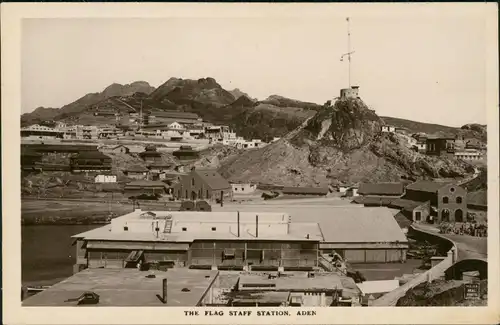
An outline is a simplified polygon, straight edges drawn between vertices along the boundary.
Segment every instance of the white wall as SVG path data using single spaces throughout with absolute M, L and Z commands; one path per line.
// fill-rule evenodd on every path
M 95 178 L 95 183 L 116 183 L 117 179 L 117 176 L 115 175 L 97 175 Z
M 233 193 L 236 194 L 247 194 L 255 192 L 255 191 L 257 187 L 255 184 L 231 184 Z
M 183 232 L 181 228 L 186 227 L 189 232 L 210 232 L 212 227 L 216 227 L 218 231 L 227 233 L 230 228 L 234 234 L 237 232 L 237 212 L 212 212 L 180 211 L 152 211 L 160 218 L 168 215 L 172 215 L 172 232 Z M 287 234 L 289 215 L 285 213 L 268 213 L 240 212 L 240 232 L 249 230 L 251 234 L 255 234 L 255 216 L 259 214 L 259 234 Z M 151 223 L 157 221 L 162 232 L 165 223 L 165 219 L 151 220 L 153 219 L 140 219 L 140 214 L 146 211 L 132 213 L 116 218 L 111 221 L 112 232 L 124 232 L 123 227 L 127 224 L 129 232 L 151 232 Z

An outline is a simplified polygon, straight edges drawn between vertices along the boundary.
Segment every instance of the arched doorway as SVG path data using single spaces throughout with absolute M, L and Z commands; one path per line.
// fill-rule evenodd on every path
M 191 200 L 193 200 L 193 201 L 197 199 L 197 193 L 194 191 L 192 191 L 191 194 Z
M 448 209 L 444 209 L 443 211 L 442 209 L 441 216 L 441 221 L 445 222 L 449 222 L 450 218 L 450 211 Z
M 463 211 L 461 209 L 457 209 L 455 212 L 455 222 L 463 222 Z

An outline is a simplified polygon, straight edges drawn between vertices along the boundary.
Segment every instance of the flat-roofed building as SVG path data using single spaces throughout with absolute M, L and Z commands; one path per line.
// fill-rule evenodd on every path
M 480 151 L 476 149 L 464 149 L 462 150 L 454 152 L 455 158 L 463 160 L 478 160 L 483 159 L 483 153 Z
M 63 139 L 64 132 L 56 129 L 41 125 L 36 124 L 27 127 L 21 128 L 21 137 L 26 139 L 39 140 L 59 139 Z
M 77 252 L 77 264 L 92 267 L 127 267 L 141 261 L 145 263 L 169 263 L 176 266 L 188 266 L 192 268 L 201 268 L 269 270 L 311 270 L 318 265 L 318 252 L 329 253 L 334 251 L 352 263 L 367 263 L 400 262 L 406 260 L 407 239 L 389 210 L 385 208 L 338 208 L 330 215 L 320 215 L 312 214 L 306 221 L 294 222 L 287 213 L 275 212 L 248 212 L 226 211 L 211 212 L 179 211 L 136 211 L 114 219 L 106 226 L 73 236 L 76 240 Z
M 310 270 L 317 265 L 318 244 L 321 237 L 321 232 L 317 223 L 290 223 L 287 214 L 280 213 L 218 212 L 217 213 L 164 211 L 147 212 L 137 211 L 112 220 L 110 225 L 74 236 L 77 240 L 77 264 L 86 265 L 90 267 L 127 267 L 129 255 L 135 252 L 134 262 L 141 260 L 148 262 L 168 261 L 178 266 L 203 267 L 217 267 L 221 269 L 243 269 L 249 267 L 253 269 L 278 269 L 279 267 Z
M 147 178 L 148 170 L 147 168 L 141 165 L 137 164 L 128 167 L 123 170 L 124 174 L 129 178 L 138 180 L 142 180 Z
M 22 306 L 76 306 L 81 295 L 86 292 L 91 292 L 99 295 L 99 302 L 93 306 L 137 307 L 152 306 L 181 307 L 188 307 L 203 306 L 205 301 L 211 301 L 211 288 L 219 277 L 219 272 L 210 270 L 173 269 L 166 271 L 154 270 L 154 277 L 147 277 L 145 273 L 136 269 L 100 268 L 92 268 L 81 271 L 41 292 L 24 300 Z
M 333 209 L 330 215 L 312 213 L 308 220 L 319 224 L 322 234 L 322 240 L 320 243 L 320 250 L 325 253 L 337 252 L 341 257 L 352 263 L 381 263 L 404 262 L 406 259 L 406 253 L 408 246 L 408 240 L 396 221 L 390 210 L 386 208 L 369 208 L 347 207 Z
M 404 184 L 400 182 L 394 182 L 390 183 L 386 182 L 384 183 L 362 183 L 359 185 L 358 194 L 361 195 L 381 196 L 394 197 L 401 197 L 404 193 Z
M 112 166 L 111 165 L 112 161 L 110 157 L 96 150 L 97 151 L 83 151 L 79 153 L 70 159 L 70 167 L 73 172 L 81 172 L 104 171 L 111 171 Z
M 257 189 L 257 184 L 245 183 L 231 183 L 233 194 L 249 194 L 254 193 Z
M 284 276 L 278 276 L 271 278 L 265 274 L 259 274 L 241 275 L 230 295 L 229 305 L 234 306 L 291 306 L 314 307 L 323 307 L 335 305 L 339 298 L 348 301 L 352 304 L 357 304 L 361 293 L 353 279 L 349 277 L 335 273 L 288 273 Z M 256 292 L 259 292 L 260 297 L 251 295 Z

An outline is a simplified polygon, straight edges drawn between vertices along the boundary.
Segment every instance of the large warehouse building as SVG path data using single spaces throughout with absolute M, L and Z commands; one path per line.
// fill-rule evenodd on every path
M 136 211 L 114 219 L 109 225 L 73 236 L 77 247 L 77 255 L 76 272 L 84 268 L 118 268 L 135 267 L 139 264 L 168 264 L 173 267 L 268 270 L 311 270 L 318 265 L 318 254 L 335 251 L 351 262 L 363 263 L 402 262 L 406 259 L 407 240 L 389 210 L 385 208 L 347 208 L 338 210 L 332 214 L 323 216 L 312 214 L 307 222 L 296 222 L 287 213 L 265 212 L 202 212 Z

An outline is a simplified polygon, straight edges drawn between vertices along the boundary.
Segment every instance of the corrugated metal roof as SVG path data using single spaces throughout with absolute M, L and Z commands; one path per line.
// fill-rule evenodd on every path
M 411 184 L 406 187 L 407 190 L 411 190 L 418 191 L 435 193 L 436 192 L 441 188 L 453 182 L 445 182 L 425 181 L 418 181 L 416 182 Z
M 165 187 L 168 186 L 164 183 L 160 181 L 156 181 L 140 180 L 136 180 L 138 181 L 133 181 L 129 183 L 126 184 L 126 187 Z
M 389 206 L 392 207 L 408 210 L 412 210 L 426 203 L 424 202 L 422 202 L 405 199 L 394 199 L 396 200 L 392 200 Z
M 140 165 L 134 165 L 127 168 L 126 167 L 126 171 L 131 172 L 146 172 L 149 170 L 145 167 Z
M 212 190 L 216 190 L 231 189 L 231 186 L 228 181 L 221 176 L 217 171 L 213 170 L 194 170 L 193 172 L 197 174 Z
M 328 188 L 324 188 L 304 187 L 285 187 L 281 191 L 285 194 L 313 194 L 318 195 L 316 194 L 324 195 L 328 194 L 329 190 Z
M 393 200 L 397 199 L 397 197 L 377 196 L 359 196 L 354 198 L 352 202 L 354 203 L 367 205 L 376 206 L 386 206 L 390 205 Z
M 74 158 L 81 159 L 111 159 L 110 157 L 96 150 L 97 151 L 85 151 L 78 153 L 76 157 Z
M 363 208 L 349 207 L 344 208 L 336 208 L 331 210 L 331 214 L 327 215 L 323 214 L 311 214 L 308 221 L 319 223 L 325 242 L 350 243 L 361 243 L 398 242 L 407 242 L 407 239 L 399 226 L 390 210 L 384 207 Z M 292 222 L 294 222 L 293 215 Z
M 197 119 L 200 117 L 195 113 L 185 112 L 175 111 L 169 112 L 163 111 L 165 112 L 151 112 L 151 115 L 156 117 L 169 118 L 176 118 L 193 119 Z
M 402 195 L 404 191 L 404 187 L 403 183 L 364 183 L 360 184 L 358 194 L 365 195 L 391 195 L 395 196 L 398 195 Z
M 485 190 L 475 192 L 471 192 L 467 194 L 467 204 L 482 206 L 487 206 L 487 191 Z

